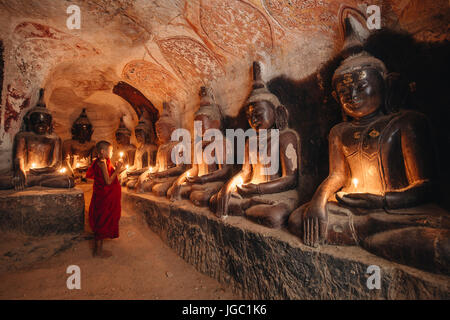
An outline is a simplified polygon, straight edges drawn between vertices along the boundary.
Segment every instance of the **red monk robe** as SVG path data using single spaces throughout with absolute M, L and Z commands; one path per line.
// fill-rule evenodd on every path
M 109 185 L 106 184 L 100 167 L 98 162 L 102 160 L 96 159 L 86 173 L 86 177 L 94 180 L 92 197 L 89 208 L 89 220 L 90 226 L 94 233 L 96 240 L 101 240 L 107 238 L 119 238 L 119 222 L 121 215 L 121 187 L 117 178 Z M 115 171 L 111 163 L 110 159 L 106 159 L 106 165 L 109 176 L 111 176 Z

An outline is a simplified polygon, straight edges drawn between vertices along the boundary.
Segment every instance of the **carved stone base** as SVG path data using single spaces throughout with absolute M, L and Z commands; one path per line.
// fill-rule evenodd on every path
M 284 230 L 273 230 L 253 223 L 241 217 L 216 218 L 208 209 L 196 207 L 186 200 L 179 201 L 172 203 L 166 199 L 148 194 L 137 194 L 128 192 L 123 188 L 123 206 L 142 215 L 152 230 L 156 233 L 187 262 L 195 266 L 197 270 L 233 287 L 236 292 L 249 299 L 450 299 L 450 277 L 432 274 L 391 262 L 373 255 L 358 247 L 323 246 L 317 249 L 304 246 L 299 239 Z M 381 288 L 370 290 L 367 286 L 367 281 L 371 274 L 366 273 L 369 265 L 378 265 L 381 270 Z
M 19 192 L 12 190 L 4 190 L 0 191 L 0 230 L 5 231 L 18 231 L 28 235 L 37 236 L 42 236 L 55 234 L 76 233 L 82 233 L 84 229 L 84 211 L 85 205 L 83 191 L 77 188 L 67 189 L 54 189 L 39 187 L 32 187 Z

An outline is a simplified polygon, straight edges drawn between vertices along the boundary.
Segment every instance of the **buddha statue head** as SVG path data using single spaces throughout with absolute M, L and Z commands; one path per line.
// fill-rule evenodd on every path
M 72 139 L 78 141 L 82 143 L 90 141 L 93 133 L 93 130 L 92 125 L 87 116 L 85 107 L 82 111 L 82 112 L 72 125 L 71 134 L 72 132 Z
M 387 70 L 383 62 L 368 53 L 364 49 L 360 38 L 355 29 L 357 23 L 355 18 L 350 16 L 345 19 L 344 35 L 345 39 L 342 54 L 344 59 L 334 73 L 332 81 L 334 98 L 341 104 L 344 115 L 356 119 L 360 119 L 381 112 L 387 113 L 385 102 Z
M 204 86 L 202 86 L 199 93 L 200 97 L 200 105 L 199 109 L 195 112 L 194 117 L 194 121 L 202 121 L 202 134 L 204 134 L 206 130 L 211 129 L 215 129 L 222 130 L 222 125 L 223 119 L 221 110 L 219 105 L 214 102 L 210 89 Z
M 281 130 L 285 129 L 288 125 L 288 110 L 282 105 L 277 97 L 267 89 L 266 85 L 261 78 L 261 69 L 258 62 L 253 62 L 253 82 L 252 91 L 245 104 L 247 119 L 251 127 L 255 130 L 275 128 Z
M 176 119 L 174 109 L 173 111 L 174 106 L 167 102 L 163 102 L 163 111 L 155 125 L 156 129 L 156 133 L 159 141 L 159 144 L 163 144 L 168 143 L 171 139 L 172 132 L 178 127 Z
M 135 128 L 135 133 L 136 139 L 139 144 L 143 144 L 150 143 L 152 130 L 151 129 L 151 123 L 148 121 L 142 116 L 141 116 L 138 124 Z
M 27 125 L 27 130 L 35 133 L 39 135 L 43 135 L 52 132 L 52 116 L 49 110 L 47 109 L 43 99 L 44 93 L 44 89 L 40 89 L 38 104 L 36 106 L 29 110 L 25 117 L 25 121 Z
M 119 145 L 128 145 L 130 144 L 131 132 L 125 125 L 123 118 L 123 115 L 120 119 L 120 122 L 119 127 L 116 131 L 115 134 L 116 140 Z

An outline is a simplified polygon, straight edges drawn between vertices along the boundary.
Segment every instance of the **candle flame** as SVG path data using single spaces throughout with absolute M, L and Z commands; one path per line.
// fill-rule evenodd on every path
M 233 181 L 231 185 L 231 191 L 233 191 L 238 185 L 239 187 L 243 185 L 243 178 L 241 176 L 237 176 L 239 177 L 236 177 Z
M 352 181 L 353 184 L 355 188 L 356 189 L 358 185 L 358 181 L 359 182 L 357 178 L 353 178 Z
M 60 169 L 59 172 L 61 173 L 65 173 L 66 172 L 66 168 L 64 167 Z
M 128 163 L 126 166 L 126 169 L 130 168 L 129 167 Z
M 35 162 L 34 164 L 33 162 L 31 165 L 31 168 L 35 168 L 36 166 Z
M 78 168 L 80 167 L 80 164 L 78 163 L 76 163 L 75 167 Z
M 121 152 L 119 154 L 120 158 L 122 158 L 124 154 L 125 153 Z

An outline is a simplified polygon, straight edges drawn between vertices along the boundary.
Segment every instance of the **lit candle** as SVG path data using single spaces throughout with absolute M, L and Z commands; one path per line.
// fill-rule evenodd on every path
M 75 165 L 76 168 L 79 168 L 80 166 L 81 165 L 77 162 Z
M 127 163 L 126 168 L 127 171 L 129 167 L 129 166 Z
M 231 185 L 231 190 L 229 191 L 233 191 L 237 186 L 241 187 L 243 184 L 243 178 L 241 176 L 237 176 L 239 177 L 236 177 L 233 181 Z
M 357 178 L 353 178 L 352 181 L 353 184 L 355 189 L 357 189 L 358 183 L 359 182 Z
M 33 162 L 31 165 L 31 168 L 35 168 L 36 166 L 35 162 L 34 164 Z
M 66 172 L 66 168 L 64 167 L 60 169 L 59 172 L 61 173 L 65 173 Z
M 119 155 L 122 160 L 124 153 L 122 152 L 120 152 Z

